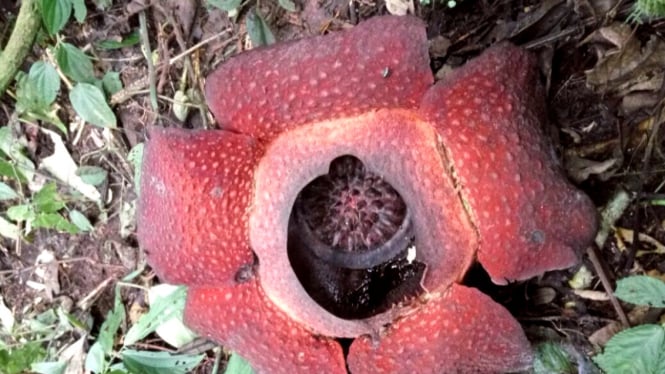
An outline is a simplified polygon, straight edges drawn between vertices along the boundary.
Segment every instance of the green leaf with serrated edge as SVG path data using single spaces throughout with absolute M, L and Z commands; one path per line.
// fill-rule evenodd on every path
M 32 65 L 28 75 L 29 78 L 34 84 L 35 89 L 41 91 L 43 101 L 41 103 L 46 107 L 50 106 L 55 100 L 60 89 L 60 78 L 54 66 L 49 63 L 41 61 L 37 61 Z
M 90 83 L 95 82 L 94 70 L 92 62 L 90 59 L 85 53 L 75 46 L 65 42 L 61 42 L 55 49 L 55 54 L 57 63 L 63 73 L 72 79 L 77 82 Z
M 98 186 L 105 182 L 107 178 L 108 172 L 104 169 L 100 167 L 96 166 L 82 166 L 77 169 L 75 174 L 80 177 L 86 183 L 91 185 Z
M 93 229 L 92 225 L 88 219 L 83 213 L 79 211 L 74 209 L 69 212 L 69 216 L 72 223 L 81 231 L 87 232 Z
M 564 349 L 558 344 L 549 342 L 537 345 L 534 363 L 534 368 L 535 374 L 573 374 L 577 372 L 571 363 L 571 359 Z
M 639 276 L 632 276 L 621 279 L 617 282 L 617 288 L 615 292 L 616 297 L 623 301 L 639 305 L 644 305 L 661 308 L 665 307 L 665 282 L 649 276 L 637 275 Z
M 281 7 L 290 12 L 295 12 L 297 9 L 295 3 L 291 0 L 278 0 L 278 3 Z
M 131 46 L 136 45 L 140 42 L 140 35 L 138 31 L 134 31 L 128 35 L 123 37 L 121 41 L 111 40 L 104 40 L 98 43 L 97 42 L 97 47 L 101 49 L 108 50 L 118 49 Z
M 42 61 L 37 61 L 32 65 L 28 74 L 18 77 L 17 82 L 17 108 L 21 113 L 28 112 L 45 112 L 49 111 L 51 105 L 55 100 L 60 89 L 60 79 L 54 67 L 49 63 Z
M 92 84 L 84 83 L 79 83 L 71 90 L 69 95 L 72 105 L 79 116 L 87 122 L 100 127 L 108 127 L 115 128 L 117 123 L 116 116 L 109 106 L 101 90 Z
M 0 182 L 0 201 L 9 200 L 15 199 L 20 197 L 18 193 L 11 187 L 5 183 L 4 182 Z
M 103 89 L 108 96 L 111 96 L 116 93 L 120 91 L 123 87 L 122 82 L 120 78 L 120 73 L 111 71 L 104 74 L 102 81 Z
M 227 11 L 231 11 L 239 7 L 241 3 L 241 0 L 208 0 L 208 3 L 213 6 L 222 10 Z
M 263 17 L 257 12 L 255 8 L 251 8 L 246 18 L 247 26 L 247 31 L 254 47 L 257 47 L 265 45 L 269 45 L 275 43 L 275 37 Z
M 41 0 L 41 12 L 44 25 L 50 35 L 54 35 L 61 31 L 71 16 L 72 8 L 71 0 Z
M 602 354 L 596 355 L 593 359 L 598 366 L 608 374 L 639 373 L 652 373 L 654 374 L 665 373 L 665 330 L 661 325 L 645 324 L 619 332 L 607 343 Z
M 201 362 L 205 355 L 173 355 L 167 352 L 152 352 L 146 351 L 124 350 L 122 354 L 123 363 L 130 372 L 144 374 L 185 374 L 192 370 Z
M 158 326 L 174 317 L 182 317 L 186 299 L 187 289 L 183 286 L 179 286 L 176 290 L 165 297 L 157 299 L 154 304 L 150 305 L 149 312 L 143 315 L 129 330 L 125 335 L 124 344 L 129 345 L 133 344 L 155 331 Z
M 144 143 L 138 143 L 132 148 L 128 154 L 127 158 L 134 168 L 134 184 L 137 195 L 140 195 L 140 186 L 142 163 L 143 157 Z
M 84 0 L 71 0 L 71 3 L 73 7 L 74 12 L 74 16 L 78 23 L 83 23 L 87 15 L 87 9 Z
M 254 374 L 254 370 L 246 360 L 240 356 L 234 353 L 230 357 L 225 370 L 224 374 Z

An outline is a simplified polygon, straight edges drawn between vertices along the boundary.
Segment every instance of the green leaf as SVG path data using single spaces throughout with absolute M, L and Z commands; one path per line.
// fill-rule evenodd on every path
M 91 185 L 98 186 L 105 182 L 107 178 L 108 172 L 104 169 L 100 167 L 96 166 L 80 166 L 76 171 L 76 175 L 80 177 L 86 183 Z
M 120 73 L 116 72 L 109 71 L 103 76 L 102 83 L 104 90 L 108 96 L 110 96 L 120 91 L 123 87 L 122 82 L 120 78 Z
M 43 374 L 63 374 L 67 367 L 67 362 L 39 362 L 31 364 L 31 371 L 36 373 Z
M 608 374 L 636 373 L 653 374 L 665 373 L 665 330 L 661 325 L 645 324 L 621 332 L 615 335 L 607 344 L 602 354 L 596 355 L 593 359 L 597 365 Z
M 20 229 L 17 225 L 13 224 L 1 216 L 0 217 L 0 236 L 14 240 L 18 240 L 20 237 Z M 0 347 L 2 347 L 2 344 L 0 340 Z
M 14 136 L 10 127 L 9 126 L 5 126 L 0 128 L 0 150 L 13 161 L 14 165 L 9 165 L 10 170 L 2 170 L 10 172 L 9 173 L 8 177 L 15 178 L 18 173 L 18 178 L 22 180 L 21 176 L 24 176 L 25 181 L 31 181 L 34 176 L 35 167 L 31 160 L 21 153 L 23 147 L 20 141 Z M 0 169 L 2 169 L 1 164 Z M 14 172 L 15 169 L 17 173 Z
M 534 366 L 535 374 L 573 374 L 577 372 L 572 364 L 569 356 L 561 346 L 554 343 L 549 342 L 538 345 L 536 351 Z
M 269 27 L 263 17 L 257 12 L 255 8 L 251 8 L 249 12 L 246 19 L 247 25 L 247 31 L 254 47 L 257 47 L 265 45 L 269 45 L 275 43 L 275 38 Z
M 85 5 L 85 1 L 83 0 L 71 0 L 71 3 L 73 7 L 74 11 L 74 16 L 79 23 L 83 23 L 87 15 L 87 9 Z
M 20 222 L 28 220 L 34 218 L 34 212 L 31 205 L 27 204 L 20 204 L 22 205 L 17 205 L 9 207 L 7 211 L 7 217 L 11 220 L 16 222 Z
M 15 199 L 20 197 L 18 193 L 11 187 L 5 183 L 4 182 L 0 182 L 0 201 L 9 200 Z
M 43 61 L 37 61 L 32 65 L 28 75 L 24 75 L 18 78 L 17 93 L 17 106 L 20 112 L 37 112 L 48 111 L 51 105 L 55 100 L 60 89 L 60 79 L 56 70 L 51 64 Z
M 665 282 L 652 277 L 639 275 L 641 276 L 632 276 L 621 279 L 617 282 L 617 288 L 615 292 L 616 297 L 623 301 L 639 305 L 644 305 L 661 308 L 665 307 Z
M 93 226 L 87 218 L 83 213 L 79 211 L 74 209 L 69 212 L 69 216 L 71 221 L 80 231 L 87 232 L 92 230 Z
M 119 301 L 119 296 L 116 294 L 116 302 L 113 309 L 108 312 L 106 319 L 102 324 L 97 341 L 101 344 L 104 354 L 108 355 L 113 352 L 114 338 L 121 324 L 125 318 L 125 310 L 123 305 Z
M 154 304 L 150 305 L 150 309 L 148 313 L 143 315 L 129 330 L 125 336 L 124 344 L 129 345 L 134 344 L 156 330 L 160 325 L 174 317 L 182 318 L 182 316 L 185 305 L 187 290 L 185 286 L 180 286 L 173 292 L 164 297 L 157 299 Z
M 15 167 L 9 162 L 5 160 L 0 159 L 0 176 L 2 176 L 17 180 L 24 183 L 27 182 L 26 177 L 21 173 L 19 169 Z
M 297 9 L 295 3 L 291 0 L 278 0 L 279 5 L 283 8 L 290 12 L 295 12 Z
M 213 6 L 222 10 L 227 11 L 231 11 L 238 8 L 241 4 L 241 0 L 208 0 L 208 3 Z
M 98 43 L 97 42 L 97 47 L 101 49 L 108 50 L 118 49 L 131 46 L 136 45 L 140 42 L 140 36 L 139 32 L 135 30 L 130 34 L 125 37 L 120 41 L 112 40 L 104 40 Z
M 185 374 L 192 370 L 201 362 L 205 355 L 172 355 L 167 352 L 152 352 L 146 351 L 124 350 L 122 353 L 122 359 L 124 364 L 129 371 L 135 374 Z
M 108 364 L 105 356 L 104 349 L 98 340 L 90 348 L 86 356 L 85 365 L 85 369 L 94 373 L 103 373 Z
M 45 357 L 46 353 L 39 343 L 33 342 L 29 342 L 11 350 L 0 350 L 0 373 L 7 374 L 19 374 L 25 372 L 27 372 L 33 362 L 37 362 L 41 360 Z
M 245 359 L 238 355 L 234 353 L 230 357 L 224 374 L 254 374 L 254 371 L 250 365 Z
M 50 35 L 54 35 L 61 31 L 68 21 L 72 11 L 72 7 L 71 0 L 41 0 L 41 9 L 43 24 Z
M 33 195 L 32 202 L 37 212 L 53 213 L 57 212 L 62 209 L 65 205 L 57 192 L 57 188 L 55 183 L 51 182 L 44 185 L 38 192 Z
M 75 46 L 65 42 L 61 42 L 55 50 L 56 61 L 63 73 L 72 79 L 77 82 L 92 83 L 95 81 L 94 70 L 92 62 L 88 56 L 85 53 Z
M 133 165 L 134 169 L 134 184 L 137 195 L 140 195 L 140 186 L 142 165 L 144 145 L 144 143 L 138 143 L 132 148 L 128 154 L 127 158 L 129 162 Z
M 106 101 L 104 95 L 99 88 L 91 84 L 85 83 L 79 83 L 71 90 L 69 95 L 72 105 L 79 116 L 87 122 L 100 127 L 110 127 L 115 128 L 117 123 L 116 117 Z
M 78 228 L 70 222 L 66 220 L 63 216 L 57 213 L 38 213 L 35 218 L 32 222 L 34 228 L 40 228 L 54 229 L 59 231 L 66 232 L 71 234 L 75 234 L 79 232 Z

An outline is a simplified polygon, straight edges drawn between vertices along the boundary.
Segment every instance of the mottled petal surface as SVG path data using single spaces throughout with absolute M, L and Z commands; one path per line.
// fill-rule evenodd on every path
M 537 70 L 532 55 L 506 43 L 489 50 L 434 86 L 425 97 L 422 106 L 423 113 L 434 122 L 453 161 L 456 173 L 480 234 L 480 246 L 478 258 L 495 282 L 501 284 L 511 280 L 523 280 L 550 270 L 569 267 L 577 262 L 579 253 L 592 239 L 596 230 L 595 209 L 588 197 L 568 183 L 562 172 L 553 148 L 544 137 L 541 128 L 545 124 L 544 93 L 538 83 Z
M 175 129 L 152 129 L 144 153 L 138 219 L 138 236 L 140 245 L 146 250 L 150 264 L 162 280 L 174 283 L 195 284 L 201 286 L 233 282 L 238 271 L 252 264 L 254 260 L 248 245 L 247 221 L 254 171 L 259 154 L 253 139 L 223 131 L 198 131 Z
M 280 44 L 274 46 L 252 50 L 234 57 L 220 66 L 207 79 L 206 96 L 209 107 L 222 127 L 250 135 L 262 140 L 272 137 L 291 127 L 317 120 L 326 120 L 360 113 L 379 108 L 414 108 L 418 106 L 423 95 L 433 82 L 424 25 L 421 20 L 414 17 L 397 17 L 389 16 L 372 18 L 349 30 Z
M 432 299 L 417 312 L 398 321 L 389 328 L 385 335 L 374 341 L 368 336 L 359 338 L 352 344 L 348 358 L 348 364 L 352 374 L 397 374 L 418 373 L 423 374 L 452 373 L 499 373 L 517 371 L 528 368 L 532 360 L 531 348 L 519 325 L 509 312 L 478 290 L 455 284 L 445 293 Z
M 255 280 L 234 287 L 222 288 L 193 288 L 189 291 L 185 315 L 186 324 L 203 335 L 223 344 L 225 348 L 238 353 L 249 361 L 257 373 L 273 374 L 316 373 L 346 374 L 345 363 L 341 346 L 333 339 L 314 336 L 269 302 Z
M 256 190 L 250 222 L 251 245 L 263 265 L 259 269 L 262 285 L 271 300 L 295 319 L 324 335 L 351 337 L 367 332 L 370 326 L 362 320 L 341 320 L 326 312 L 308 296 L 296 276 L 286 253 L 288 220 L 297 195 L 312 179 L 327 173 L 331 161 L 342 155 L 352 155 L 362 160 L 368 169 L 381 176 L 397 190 L 411 211 L 414 219 L 416 259 L 428 265 L 423 283 L 430 290 L 439 289 L 460 280 L 473 260 L 477 246 L 476 237 L 453 181 L 447 172 L 449 166 L 441 148 L 440 142 L 430 123 L 425 122 L 411 111 L 383 109 L 360 116 L 316 123 L 292 130 L 275 139 L 269 146 L 256 171 Z

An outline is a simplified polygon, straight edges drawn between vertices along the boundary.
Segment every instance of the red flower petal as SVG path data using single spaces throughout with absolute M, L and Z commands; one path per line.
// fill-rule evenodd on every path
M 233 281 L 238 271 L 254 261 L 252 252 L 248 246 L 247 215 L 253 179 L 253 172 L 259 155 L 253 140 L 246 137 L 223 131 L 197 131 L 174 129 L 152 129 L 144 153 L 139 210 L 138 238 L 141 245 L 147 252 L 149 263 L 162 279 L 169 282 L 203 285 L 222 284 Z
M 462 191 L 474 215 L 481 241 L 478 258 L 496 283 L 504 283 L 508 280 L 522 280 L 549 270 L 569 267 L 578 261 L 578 252 L 591 242 L 596 232 L 596 213 L 593 205 L 585 195 L 571 186 L 563 176 L 551 145 L 546 142 L 540 127 L 546 121 L 543 90 L 537 83 L 537 73 L 533 58 L 522 50 L 506 44 L 491 49 L 455 72 L 452 77 L 436 84 L 424 98 L 422 110 L 434 122 L 454 163 L 454 167 L 463 187 Z
M 349 368 L 353 374 L 410 373 L 486 373 L 515 371 L 524 370 L 530 366 L 532 359 L 531 348 L 519 325 L 505 309 L 477 290 L 454 284 L 446 294 L 430 301 L 419 310 L 392 325 L 384 336 L 374 342 L 367 336 L 357 339 L 351 346 L 348 361 Z
M 423 121 L 411 111 L 383 109 L 351 118 L 343 118 L 294 129 L 274 140 L 268 148 L 256 171 L 255 198 L 250 219 L 251 246 L 257 254 L 260 264 L 268 264 L 259 268 L 263 289 L 273 302 L 288 312 L 290 316 L 323 335 L 353 337 L 369 331 L 372 327 L 364 320 L 342 320 L 325 311 L 308 296 L 294 273 L 286 253 L 288 220 L 297 195 L 314 177 L 328 173 L 329 162 L 342 155 L 352 155 L 362 160 L 368 169 L 381 176 L 397 190 L 411 211 L 415 230 L 417 259 L 428 265 L 424 283 L 429 290 L 446 287 L 453 282 L 459 281 L 472 261 L 477 247 L 476 235 L 463 208 L 453 182 L 448 173 L 448 166 L 440 151 L 438 136 L 429 123 Z
M 349 30 L 253 50 L 234 57 L 221 66 L 207 78 L 206 97 L 211 110 L 223 128 L 254 136 L 259 139 L 269 138 L 299 124 L 361 113 L 378 108 L 415 108 L 433 81 L 429 63 L 427 42 L 423 23 L 416 17 L 374 17 Z
M 188 326 L 246 358 L 257 372 L 273 374 L 285 373 L 346 373 L 344 358 L 340 345 L 333 339 L 315 337 L 269 302 L 255 281 L 226 288 L 194 288 L 189 290 L 185 313 L 185 320 Z

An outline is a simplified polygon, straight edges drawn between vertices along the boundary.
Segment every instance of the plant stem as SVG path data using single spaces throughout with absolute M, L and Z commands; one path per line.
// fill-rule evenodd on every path
M 37 0 L 23 0 L 19 12 L 12 34 L 5 48 L 0 55 L 0 87 L 0 97 L 3 96 L 7 87 L 13 79 L 17 71 L 30 50 L 41 24 L 40 14 Z

